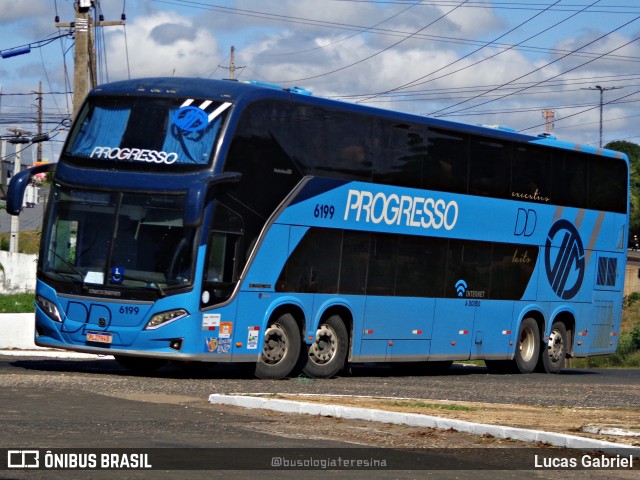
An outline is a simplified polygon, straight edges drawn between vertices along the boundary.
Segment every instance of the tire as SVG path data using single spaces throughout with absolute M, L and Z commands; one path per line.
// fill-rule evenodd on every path
M 556 321 L 552 325 L 548 343 L 541 350 L 541 363 L 546 373 L 557 374 L 563 369 L 568 348 L 568 337 L 565 325 L 561 322 Z
M 302 370 L 305 375 L 316 378 L 331 378 L 344 368 L 348 350 L 348 333 L 343 321 L 338 315 L 333 315 L 320 325 L 316 333 L 316 338 L 313 344 L 309 346 L 306 362 Z
M 300 331 L 296 322 L 292 315 L 288 314 L 284 314 L 268 326 L 265 332 L 262 352 L 258 361 L 255 367 L 255 376 L 261 379 L 280 379 L 289 375 L 297 364 L 300 355 L 301 345 L 301 338 Z
M 115 360 L 122 366 L 133 371 L 140 373 L 150 373 L 160 368 L 168 362 L 162 359 L 141 357 L 125 356 L 115 356 Z
M 517 341 L 514 361 L 515 367 L 517 372 L 525 374 L 534 372 L 540 355 L 540 335 L 537 323 L 533 318 L 525 318 L 520 325 Z

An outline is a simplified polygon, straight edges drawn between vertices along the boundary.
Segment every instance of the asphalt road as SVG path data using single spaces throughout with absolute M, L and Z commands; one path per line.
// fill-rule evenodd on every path
M 228 456 L 234 470 L 217 469 L 178 471 L 168 469 L 148 471 L 52 471 L 0 470 L 0 478 L 246 478 L 258 475 L 262 478 L 346 478 L 370 480 L 376 478 L 465 478 L 481 479 L 533 477 L 540 478 L 561 474 L 565 479 L 592 478 L 637 478 L 638 470 L 590 471 L 580 470 L 546 471 L 533 468 L 532 460 L 525 460 L 528 473 L 508 469 L 509 455 L 516 455 L 516 465 L 523 465 L 518 449 L 528 458 L 549 455 L 549 449 L 511 442 L 505 456 L 483 448 L 482 438 L 450 432 L 426 432 L 406 427 L 379 426 L 368 423 L 257 411 L 210 405 L 206 400 L 211 393 L 247 392 L 348 394 L 545 405 L 639 407 L 640 370 L 567 370 L 559 375 L 488 375 L 483 367 L 454 366 L 447 375 L 403 376 L 389 368 L 356 368 L 351 375 L 327 380 L 296 379 L 268 381 L 254 379 L 231 367 L 214 368 L 205 372 L 189 372 L 173 366 L 166 367 L 151 375 L 139 376 L 121 368 L 112 360 L 74 360 L 0 356 L 0 449 L 74 449 L 154 448 L 157 463 L 157 448 L 196 448 L 194 460 L 207 455 Z M 289 471 L 279 469 L 239 470 L 235 468 L 254 468 L 261 455 L 270 455 L 278 450 L 303 456 L 317 451 L 318 447 L 338 449 L 322 452 L 347 454 L 352 447 L 381 446 L 372 440 L 377 434 L 404 436 L 428 435 L 437 447 L 412 454 L 410 461 L 424 462 L 415 470 Z M 390 462 L 405 461 L 406 450 L 396 454 L 385 450 Z M 339 440 L 327 438 L 326 429 L 344 432 Z M 223 465 L 225 459 L 216 458 L 214 465 Z M 569 455 L 560 450 L 551 455 Z M 356 453 L 370 455 L 367 449 Z

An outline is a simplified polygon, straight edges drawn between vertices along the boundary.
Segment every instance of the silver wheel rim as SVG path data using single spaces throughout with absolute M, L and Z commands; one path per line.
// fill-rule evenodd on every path
M 284 358 L 287 352 L 289 343 L 287 335 L 284 329 L 277 322 L 266 329 L 262 355 L 262 361 L 267 364 L 272 365 L 276 364 Z
M 547 351 L 549 357 L 553 363 L 557 363 L 563 359 L 564 348 L 562 336 L 559 331 L 554 329 L 550 334 L 548 342 L 548 346 Z
M 315 342 L 309 347 L 309 359 L 319 365 L 324 365 L 330 362 L 335 356 L 337 352 L 339 343 L 336 332 L 331 326 L 324 324 L 317 330 Z
M 520 339 L 519 346 L 520 354 L 522 359 L 527 362 L 533 358 L 535 354 L 535 340 L 533 330 L 529 327 L 525 327 L 522 331 L 520 335 Z

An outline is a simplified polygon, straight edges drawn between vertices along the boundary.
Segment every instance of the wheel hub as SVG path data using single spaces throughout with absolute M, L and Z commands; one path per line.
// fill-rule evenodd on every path
M 309 358 L 317 364 L 326 364 L 333 358 L 337 350 L 338 343 L 335 331 L 329 325 L 322 325 L 316 333 L 316 339 L 309 349 Z
M 551 358 L 554 363 L 562 359 L 564 351 L 564 347 L 562 343 L 562 337 L 557 330 L 553 330 L 550 335 L 548 342 L 548 349 L 547 349 L 549 357 Z
M 287 351 L 288 343 L 286 334 L 282 328 L 278 324 L 274 324 L 267 329 L 265 333 L 265 338 L 262 356 L 265 363 L 270 364 L 275 364 L 282 360 Z

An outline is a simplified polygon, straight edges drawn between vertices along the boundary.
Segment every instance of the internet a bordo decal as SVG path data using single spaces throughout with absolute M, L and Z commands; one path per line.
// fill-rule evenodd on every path
M 575 226 L 567 220 L 561 219 L 552 225 L 546 240 L 545 251 L 545 267 L 548 280 L 554 292 L 562 299 L 569 300 L 577 294 L 583 282 L 585 270 L 585 253 L 580 235 Z

